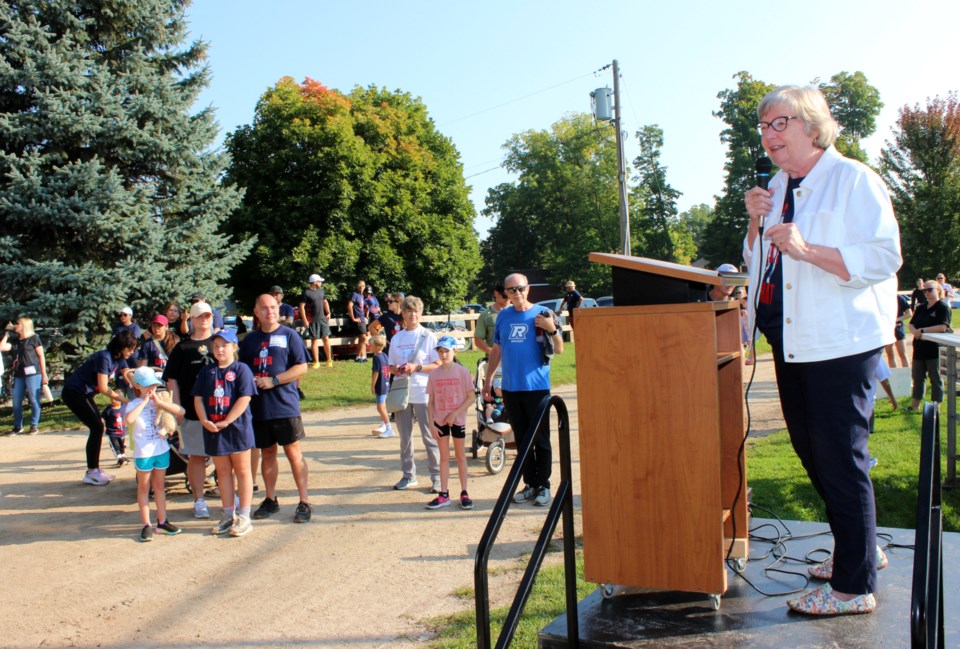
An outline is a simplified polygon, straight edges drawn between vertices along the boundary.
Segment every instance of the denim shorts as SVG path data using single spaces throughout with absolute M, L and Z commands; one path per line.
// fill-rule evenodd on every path
M 387 399 L 387 394 L 383 394 L 381 395 L 376 395 L 376 404 L 379 405 L 385 404 Z
M 141 458 L 135 458 L 135 466 L 137 471 L 145 472 L 149 472 L 155 469 L 165 470 L 169 468 L 170 464 L 170 451 L 168 450 L 156 456 Z

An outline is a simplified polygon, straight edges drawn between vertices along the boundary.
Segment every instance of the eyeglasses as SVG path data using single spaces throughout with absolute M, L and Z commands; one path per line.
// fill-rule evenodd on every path
M 925 292 L 931 292 L 936 291 L 938 290 L 934 287 L 926 287 L 922 290 Z
M 766 131 L 768 127 L 772 127 L 775 132 L 783 132 L 787 127 L 790 119 L 800 119 L 796 116 L 778 116 L 769 122 L 761 121 L 757 124 L 758 131 L 762 134 Z
M 505 291 L 508 293 L 518 293 L 525 290 L 529 287 L 525 285 L 518 285 L 520 286 L 505 287 Z

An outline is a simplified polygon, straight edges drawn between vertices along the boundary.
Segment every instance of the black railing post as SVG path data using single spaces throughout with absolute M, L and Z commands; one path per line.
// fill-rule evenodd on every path
M 924 407 L 921 434 L 920 467 L 919 473 L 913 580 L 910 615 L 912 647 L 916 649 L 936 646 L 940 649 L 944 648 L 943 606 L 942 517 L 940 447 L 938 404 L 926 403 Z
M 565 403 L 560 397 L 547 395 L 541 402 L 536 416 L 522 445 L 517 448 L 517 458 L 509 473 L 478 546 L 475 562 L 475 592 L 478 648 L 489 649 L 491 645 L 488 576 L 487 566 L 490 552 L 498 534 L 522 475 L 522 469 L 530 454 L 537 434 L 549 434 L 549 410 L 552 405 L 557 410 L 561 480 L 515 597 L 496 644 L 498 648 L 508 647 L 511 641 L 556 527 L 562 516 L 564 534 L 563 538 L 568 638 L 569 647 L 579 647 L 577 608 L 575 538 L 573 520 L 573 491 L 569 417 Z

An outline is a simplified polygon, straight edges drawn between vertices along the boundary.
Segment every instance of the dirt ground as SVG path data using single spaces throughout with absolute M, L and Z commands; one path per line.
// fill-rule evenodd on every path
M 472 512 L 454 507 L 432 512 L 423 507 L 432 498 L 421 443 L 416 441 L 420 485 L 403 493 L 390 488 L 400 477 L 397 439 L 378 440 L 369 433 L 376 420 L 371 406 L 306 415 L 304 451 L 309 463 L 313 521 L 302 526 L 292 522 L 297 496 L 288 467 L 282 457 L 279 488 L 280 514 L 266 521 L 255 521 L 253 533 L 240 539 L 211 536 L 208 531 L 219 515 L 218 500 L 211 499 L 212 521 L 194 520 L 191 499 L 183 493 L 170 496 L 170 519 L 185 529 L 183 534 L 140 544 L 133 468 L 108 469 L 118 477 L 109 487 L 83 486 L 85 431 L 75 430 L 1 439 L 0 484 L 0 647 L 402 647 L 420 644 L 431 637 L 425 619 L 473 607 L 473 600 L 457 598 L 456 589 L 473 587 L 474 552 L 507 474 L 489 475 L 481 460 L 470 460 L 470 492 L 477 505 Z M 504 525 L 490 563 L 492 589 L 503 604 L 519 578 L 518 557 L 530 551 L 544 512 L 532 506 L 514 506 Z M 754 430 L 761 434 L 781 428 L 770 359 L 761 359 L 750 399 Z M 576 393 L 573 385 L 555 391 L 567 401 L 573 429 L 575 492 L 579 493 Z M 104 444 L 103 458 L 112 457 Z

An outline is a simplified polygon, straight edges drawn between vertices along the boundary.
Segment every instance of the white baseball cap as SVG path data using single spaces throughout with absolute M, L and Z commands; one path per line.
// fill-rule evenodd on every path
M 311 274 L 308 279 L 308 283 L 322 282 L 325 280 L 318 274 Z

